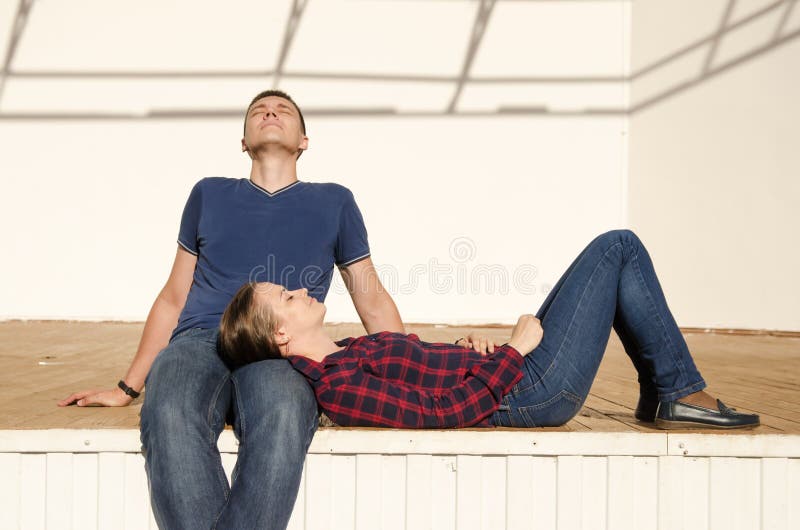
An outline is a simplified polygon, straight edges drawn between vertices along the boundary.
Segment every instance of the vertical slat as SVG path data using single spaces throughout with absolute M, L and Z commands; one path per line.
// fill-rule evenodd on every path
M 658 528 L 680 528 L 683 521 L 683 456 L 660 456 L 658 460 Z
M 753 458 L 734 458 L 736 473 L 736 493 L 733 500 L 737 509 L 737 516 L 735 520 L 734 530 L 750 530 L 759 527 L 761 507 L 761 467 L 759 459 Z
M 518 530 L 528 530 L 533 528 L 533 521 L 531 505 L 534 501 L 534 485 L 533 458 L 529 456 L 522 456 L 512 455 L 507 457 L 506 503 L 507 523 L 507 528 Z
M 430 529 L 432 516 L 431 503 L 431 455 L 407 455 L 406 481 L 407 487 L 406 493 L 407 505 L 407 528 L 423 530 Z
M 331 468 L 332 456 L 325 454 L 309 454 L 306 459 L 306 493 L 305 514 L 306 528 L 317 530 L 323 530 L 331 528 L 331 517 L 332 501 Z
M 590 528 L 600 530 L 606 529 L 607 515 L 607 458 L 603 456 L 591 456 L 582 458 L 581 494 L 582 498 L 582 528 Z
M 466 455 L 457 455 L 457 488 L 456 511 L 456 527 L 460 530 L 476 530 L 481 528 L 482 515 L 481 510 L 482 506 L 481 499 L 482 464 L 480 456 Z
M 608 456 L 608 463 L 608 529 L 635 529 L 633 517 L 632 501 L 635 497 L 634 478 L 634 456 Z
M 139 453 L 124 454 L 124 463 L 125 467 L 123 496 L 124 500 L 124 528 L 132 530 L 147 528 L 150 511 L 149 497 L 147 487 L 147 479 L 144 467 L 144 457 Z
M 0 512 L 4 520 L 8 522 L 9 528 L 19 528 L 20 519 L 21 467 L 21 455 L 18 453 L 0 453 Z
M 381 504 L 379 508 L 381 510 L 382 522 L 381 529 L 386 530 L 404 530 L 406 526 L 406 457 L 402 455 L 382 455 L 381 460 Z
M 787 498 L 793 501 L 800 498 L 800 458 L 793 458 L 789 460 L 787 467 Z M 788 527 L 792 529 L 800 528 L 800 503 L 796 502 L 789 502 L 787 517 Z
M 683 528 L 687 530 L 704 530 L 708 528 L 709 486 L 709 465 L 708 458 L 696 458 L 692 457 L 683 459 L 683 475 L 682 479 L 683 495 Z
M 761 520 L 761 528 L 773 530 L 789 530 L 788 519 L 788 501 L 787 497 L 788 485 L 789 459 L 785 458 L 762 458 L 761 463 L 762 468 L 761 495 L 762 499 Z
M 506 528 L 506 470 L 507 464 L 505 456 L 486 456 L 481 459 L 481 481 L 473 486 L 481 492 L 480 502 L 481 506 L 481 529 L 490 530 Z
M 72 519 L 73 528 L 77 530 L 98 530 L 98 454 L 88 454 L 77 454 L 73 456 L 72 498 L 73 502 Z
M 334 455 L 332 461 L 332 476 L 333 488 L 330 494 L 333 498 L 332 523 L 333 528 L 355 528 L 355 506 L 356 478 L 355 455 Z
M 98 525 L 100 529 L 119 528 L 121 516 L 124 512 L 124 494 L 123 490 L 125 467 L 124 453 L 100 453 L 98 461 Z
M 734 495 L 736 474 L 733 461 L 736 459 L 724 457 L 710 457 L 709 463 L 709 530 L 729 530 L 734 528 L 735 509 L 731 501 Z
M 456 530 L 457 471 L 457 458 L 453 456 L 432 456 L 431 461 L 431 490 L 432 512 L 432 528 L 436 530 Z
M 20 529 L 33 530 L 45 527 L 46 489 L 46 457 L 42 454 L 23 454 L 21 458 L 20 481 Z
M 637 530 L 656 530 L 658 526 L 657 512 L 658 508 L 658 488 L 659 484 L 658 469 L 658 457 L 635 457 L 634 462 L 634 495 L 632 505 L 634 524 L 633 528 Z
M 291 516 L 286 530 L 303 530 L 305 525 L 305 486 L 307 470 L 307 460 L 304 464 L 297 495 Z
M 237 453 L 220 453 L 223 468 L 229 484 L 233 483 L 232 482 L 232 474 L 238 457 Z
M 69 453 L 47 453 L 46 458 L 46 526 L 48 530 L 70 529 L 72 524 L 72 497 L 74 493 L 72 489 L 73 475 L 73 455 Z
M 382 500 L 381 496 L 382 468 L 382 455 L 360 454 L 356 456 L 356 514 L 355 527 L 360 530 L 375 530 L 381 528 L 381 508 Z
M 557 456 L 557 530 L 581 530 L 581 508 L 583 504 L 581 483 L 582 473 L 581 456 Z
M 557 502 L 558 470 L 557 457 L 534 457 L 532 464 L 532 470 L 534 479 L 532 508 L 531 513 L 537 514 L 533 519 L 533 529 L 538 530 L 555 530 L 557 526 Z

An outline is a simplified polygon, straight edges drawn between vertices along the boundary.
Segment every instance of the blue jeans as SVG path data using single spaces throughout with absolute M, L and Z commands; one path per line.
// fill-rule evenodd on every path
M 177 335 L 157 356 L 146 379 L 146 391 L 141 414 L 141 438 L 153 512 L 160 529 L 226 529 L 285 528 L 291 515 L 299 487 L 305 455 L 318 424 L 317 404 L 312 390 L 304 378 L 284 359 L 257 362 L 231 372 L 217 355 L 216 344 L 218 330 L 194 328 Z M 228 418 L 239 442 L 237 461 L 229 487 L 216 442 Z
M 639 238 L 631 230 L 613 230 L 596 237 L 578 256 L 559 280 L 537 313 L 544 331 L 541 343 L 525 357 L 522 380 L 505 396 L 499 410 L 492 415 L 491 422 L 497 426 L 522 427 L 556 426 L 565 424 L 579 411 L 588 394 L 606 348 L 612 327 L 617 333 L 638 374 L 640 396 L 651 401 L 672 401 L 705 388 L 706 384 L 697 370 L 684 339 L 668 307 L 649 255 Z

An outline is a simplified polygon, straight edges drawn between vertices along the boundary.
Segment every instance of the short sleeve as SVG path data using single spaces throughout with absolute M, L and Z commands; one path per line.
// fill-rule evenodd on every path
M 347 190 L 344 203 L 340 212 L 338 237 L 335 252 L 335 261 L 337 266 L 345 267 L 363 259 L 370 255 L 367 232 L 361 213 L 351 192 Z
M 202 204 L 201 189 L 201 180 L 192 189 L 185 205 L 181 219 L 178 238 L 178 244 L 193 255 L 198 256 L 198 229 Z

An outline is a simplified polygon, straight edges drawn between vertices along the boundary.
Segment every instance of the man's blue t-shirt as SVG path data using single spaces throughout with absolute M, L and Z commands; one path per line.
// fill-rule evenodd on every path
M 240 287 L 248 281 L 266 281 L 283 285 L 290 290 L 304 287 L 320 302 L 324 301 L 330 286 L 334 264 L 341 267 L 352 264 L 370 255 L 367 233 L 362 216 L 351 192 L 343 186 L 332 183 L 311 183 L 298 181 L 271 193 L 246 178 L 207 177 L 201 180 L 193 187 L 183 212 L 178 239 L 180 245 L 198 258 L 190 291 L 172 337 L 192 327 L 213 328 L 218 326 L 224 309 Z

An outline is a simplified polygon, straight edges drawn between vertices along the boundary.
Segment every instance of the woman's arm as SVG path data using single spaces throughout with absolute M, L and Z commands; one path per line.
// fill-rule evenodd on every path
M 463 383 L 450 389 L 433 391 L 415 388 L 377 377 L 360 367 L 346 381 L 329 384 L 324 381 L 318 382 L 315 388 L 320 406 L 335 423 L 342 426 L 372 426 L 402 428 L 435 428 L 464 427 L 476 424 L 498 409 L 504 395 L 522 378 L 521 367 L 524 359 L 518 351 L 508 344 L 497 348 L 496 353 L 470 367 Z
M 127 385 L 136 391 L 142 391 L 145 379 L 156 356 L 168 343 L 171 333 L 175 328 L 192 283 L 197 257 L 179 246 L 169 278 L 157 297 L 148 315 L 136 354 L 124 378 Z M 116 387 L 112 389 L 94 389 L 77 392 L 58 402 L 58 406 L 67 406 L 74 402 L 79 406 L 92 405 L 115 406 L 125 406 L 131 403 L 132 398 Z

